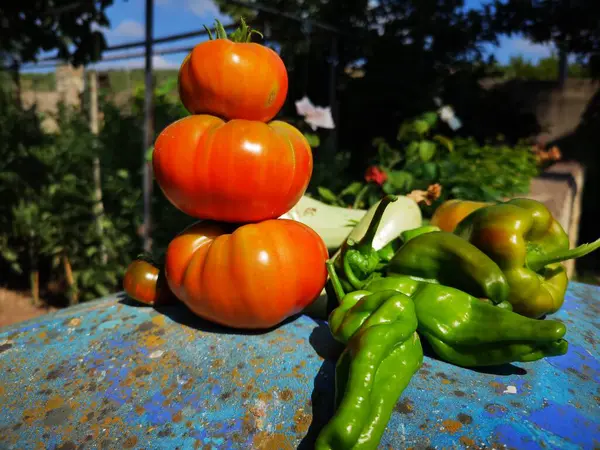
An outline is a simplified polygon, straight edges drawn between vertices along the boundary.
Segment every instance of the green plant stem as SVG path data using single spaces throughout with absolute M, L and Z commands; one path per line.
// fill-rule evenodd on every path
M 329 275 L 330 280 L 338 301 L 338 305 L 341 302 L 345 295 L 344 291 L 339 278 L 335 270 L 334 262 L 329 259 L 326 263 L 327 271 Z
M 383 216 L 388 205 L 393 202 L 397 201 L 398 197 L 394 195 L 387 195 L 381 199 L 380 203 L 376 209 L 372 219 L 364 235 L 359 244 L 359 248 L 360 247 L 368 246 L 372 248 L 372 244 L 375 237 Z
M 364 197 L 370 188 L 370 184 L 366 184 L 359 192 L 357 195 L 353 204 L 353 208 L 357 210 Z
M 366 284 L 362 281 L 355 275 L 349 260 L 348 258 L 343 258 L 343 267 L 344 273 L 348 281 L 354 289 L 360 289 Z
M 527 267 L 532 270 L 537 272 L 547 265 L 581 257 L 586 255 L 600 248 L 600 239 L 590 243 L 583 244 L 575 248 L 567 250 L 563 250 L 546 254 L 530 253 L 527 257 Z

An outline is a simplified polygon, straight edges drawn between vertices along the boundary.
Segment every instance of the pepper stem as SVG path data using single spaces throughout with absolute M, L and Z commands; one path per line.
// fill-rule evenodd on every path
M 354 289 L 360 289 L 364 286 L 364 282 L 359 279 L 354 273 L 348 257 L 343 257 L 343 267 L 344 273 L 348 281 Z
M 545 254 L 530 253 L 527 257 L 527 267 L 532 270 L 537 272 L 547 265 L 581 257 L 586 255 L 600 248 L 600 239 L 597 239 L 595 242 L 584 244 L 572 249 L 558 251 Z
M 327 260 L 326 265 L 327 271 L 335 293 L 339 304 L 345 295 L 341 282 L 335 270 L 334 264 L 331 260 Z
M 360 240 L 359 247 L 362 247 L 368 245 L 372 248 L 372 244 L 375 237 L 384 213 L 388 205 L 392 202 L 397 201 L 398 197 L 395 195 L 385 195 L 380 202 L 380 203 L 376 209 L 372 219 L 362 239 Z

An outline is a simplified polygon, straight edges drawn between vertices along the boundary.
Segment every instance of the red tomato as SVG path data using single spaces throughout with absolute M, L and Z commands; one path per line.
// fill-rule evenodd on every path
M 178 77 L 179 95 L 186 109 L 193 114 L 211 114 L 227 119 L 243 119 L 268 122 L 279 112 L 286 98 L 288 89 L 288 77 L 284 63 L 276 52 L 267 47 L 256 43 L 234 42 L 227 39 L 215 39 L 198 44 L 184 60 L 180 68 Z
M 124 289 L 128 296 L 135 300 L 148 305 L 163 304 L 171 302 L 175 300 L 164 279 L 164 275 L 159 269 L 148 262 L 143 260 L 134 260 L 128 267 L 125 274 L 123 284 Z
M 176 121 L 163 130 L 156 141 L 153 154 L 153 165 L 156 179 L 163 192 L 173 205 L 192 217 L 229 222 L 256 222 L 279 217 L 291 209 L 299 200 L 306 190 L 312 173 L 313 164 L 311 148 L 302 134 L 294 127 L 279 120 L 267 124 L 255 121 L 237 120 L 225 122 L 215 116 L 193 115 Z
M 168 246 L 165 261 L 165 274 L 171 291 L 198 316 L 229 327 L 249 329 L 262 329 L 274 326 L 291 316 L 300 312 L 318 297 L 327 279 L 326 262 L 328 254 L 325 244 L 316 232 L 302 223 L 290 220 L 280 219 L 236 227 L 221 223 L 202 221 L 192 225 L 179 234 Z

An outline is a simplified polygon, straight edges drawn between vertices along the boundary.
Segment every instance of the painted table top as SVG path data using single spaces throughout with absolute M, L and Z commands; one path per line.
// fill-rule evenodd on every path
M 17 449 L 130 449 L 278 449 L 311 448 L 318 431 L 332 415 L 334 364 L 341 348 L 331 339 L 326 323 L 302 315 L 267 333 L 240 334 L 220 329 L 193 316 L 181 305 L 156 309 L 135 305 L 121 294 L 60 311 L 35 320 L 0 329 L 0 448 Z M 396 406 L 380 448 L 470 448 L 567 449 L 600 447 L 600 365 L 599 360 L 600 288 L 572 282 L 563 308 L 555 317 L 567 323 L 570 349 L 565 356 L 484 371 L 462 369 L 428 357 Z

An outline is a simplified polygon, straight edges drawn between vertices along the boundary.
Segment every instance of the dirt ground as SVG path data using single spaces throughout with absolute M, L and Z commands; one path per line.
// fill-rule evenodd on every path
M 5 289 L 0 287 L 0 328 L 5 326 L 10 325 L 34 318 L 56 310 L 54 307 L 36 307 L 32 305 L 31 298 L 25 294 Z

